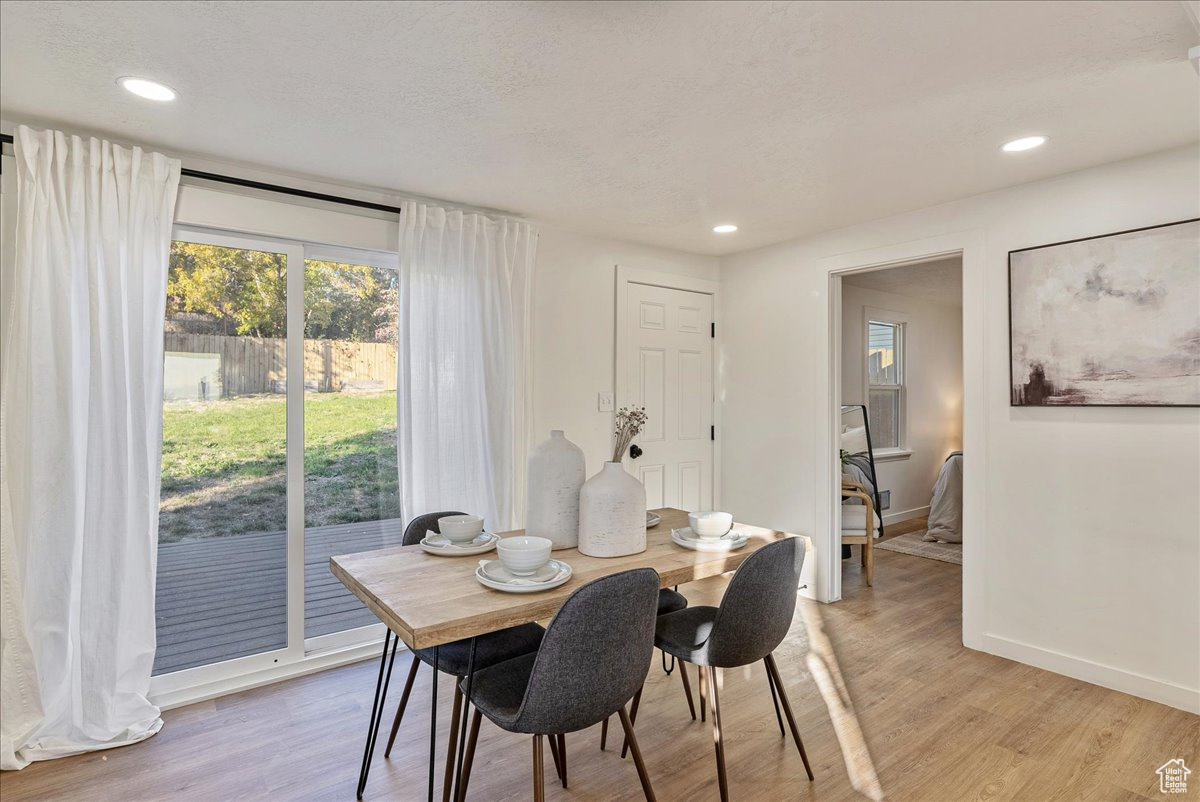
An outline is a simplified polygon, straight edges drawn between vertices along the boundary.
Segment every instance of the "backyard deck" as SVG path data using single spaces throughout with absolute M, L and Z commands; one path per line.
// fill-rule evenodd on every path
M 286 647 L 286 532 L 274 532 L 196 540 L 160 545 L 156 596 L 157 650 L 153 673 L 160 674 Z M 305 536 L 305 637 L 313 637 L 377 622 L 375 618 L 329 571 L 330 556 L 399 545 L 403 530 L 401 519 L 307 528 Z

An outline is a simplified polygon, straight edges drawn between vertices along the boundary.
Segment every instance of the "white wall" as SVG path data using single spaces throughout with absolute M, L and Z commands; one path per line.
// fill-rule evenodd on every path
M 1187 408 L 1011 408 L 1008 395 L 1007 251 L 1200 216 L 1200 157 L 1191 146 L 1084 171 L 721 259 L 721 318 L 727 322 L 721 358 L 725 366 L 723 480 L 725 504 L 741 518 L 806 533 L 828 549 L 832 489 L 825 475 L 833 442 L 828 393 L 832 375 L 828 270 L 964 247 L 964 434 L 967 478 L 964 584 L 964 642 L 975 647 L 1190 710 L 1200 711 L 1200 412 Z M 830 575 L 818 574 L 818 595 L 835 587 Z
M 927 514 L 934 482 L 948 453 L 962 448 L 962 309 L 958 306 L 906 295 L 842 284 L 842 403 L 865 404 L 866 349 L 865 344 L 866 308 L 901 313 L 906 319 L 904 346 L 905 354 L 907 435 L 905 447 L 912 454 L 898 459 L 877 455 L 876 461 L 881 490 L 892 490 L 890 508 L 883 514 L 885 524 Z
M 598 412 L 597 393 L 614 390 L 615 362 L 616 265 L 710 280 L 718 278 L 718 258 L 682 253 L 544 227 L 538 245 L 538 269 L 534 287 L 532 335 L 534 379 L 532 436 L 535 442 L 547 437 L 551 429 L 564 429 L 567 437 L 584 449 L 589 474 L 596 472 L 611 452 L 613 412 Z

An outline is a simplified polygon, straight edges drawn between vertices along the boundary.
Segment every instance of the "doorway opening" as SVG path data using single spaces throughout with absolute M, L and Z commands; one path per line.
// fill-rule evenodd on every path
M 835 304 L 841 321 L 834 331 L 834 354 L 840 378 L 832 389 L 840 416 L 838 465 L 842 489 L 834 519 L 841 545 L 843 598 L 869 586 L 886 585 L 895 560 L 876 561 L 880 551 L 903 554 L 905 559 L 928 559 L 943 563 L 961 579 L 962 554 L 963 528 L 963 290 L 962 253 L 833 274 Z

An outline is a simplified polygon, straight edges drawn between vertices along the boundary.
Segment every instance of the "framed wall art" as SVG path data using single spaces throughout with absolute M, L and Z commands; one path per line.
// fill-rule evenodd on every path
M 1167 224 L 1009 252 L 1010 370 L 1011 405 L 1016 406 L 1200 406 L 1200 219 Z

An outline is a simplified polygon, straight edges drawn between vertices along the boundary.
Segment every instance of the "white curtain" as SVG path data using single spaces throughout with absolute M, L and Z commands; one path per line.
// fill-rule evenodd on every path
M 398 375 L 398 448 L 401 502 L 405 520 L 427 512 L 455 509 L 483 516 L 491 532 L 514 528 L 523 514 L 529 384 L 528 355 L 531 293 L 537 234 L 528 223 L 407 202 L 401 214 Z
M 10 308 L 5 311 L 3 346 L 3 512 L 5 519 L 3 613 L 3 768 L 18 768 L 32 761 L 136 742 L 159 731 L 159 710 L 147 698 L 155 647 L 154 621 L 163 365 L 162 331 L 171 229 L 180 171 L 179 161 L 139 149 L 127 150 L 102 141 L 19 127 L 15 136 L 18 206 Z

